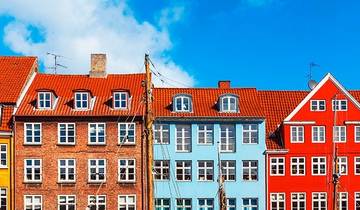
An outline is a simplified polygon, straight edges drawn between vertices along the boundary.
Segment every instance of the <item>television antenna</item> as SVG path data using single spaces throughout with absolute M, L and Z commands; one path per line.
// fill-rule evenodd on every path
M 313 62 L 310 62 L 309 65 L 309 74 L 307 75 L 308 77 L 308 86 L 312 91 L 315 88 L 318 83 L 314 80 L 312 78 L 312 71 L 314 67 L 319 67 L 321 66 Z
M 53 56 L 54 60 L 54 66 L 50 67 L 47 68 L 54 70 L 53 71 L 53 73 L 56 74 L 57 72 L 58 67 L 65 68 L 65 69 L 68 67 L 58 63 L 58 58 L 64 58 L 64 56 L 52 53 L 47 52 L 47 55 Z

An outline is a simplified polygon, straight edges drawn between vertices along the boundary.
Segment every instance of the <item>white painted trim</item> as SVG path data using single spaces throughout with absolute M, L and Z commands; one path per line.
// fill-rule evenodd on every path
M 285 157 L 270 157 L 269 161 L 270 160 L 269 164 L 270 162 L 270 169 L 269 167 L 270 176 L 285 176 L 286 174 L 286 161 Z M 271 160 L 274 159 L 283 159 L 283 165 L 284 171 L 283 169 L 283 174 L 273 174 L 271 170 L 272 170 L 271 167 L 272 169 L 272 164 Z M 278 166 L 280 165 L 278 160 L 276 164 Z
M 325 83 L 329 80 L 330 80 L 345 94 L 347 98 L 351 100 L 352 104 L 353 102 L 357 108 L 360 109 L 360 103 L 343 87 L 329 72 L 320 82 L 301 102 L 284 120 L 285 121 L 290 121 L 299 110 L 306 104 Z
M 34 80 L 37 73 L 35 70 L 26 84 L 24 88 L 20 94 L 20 95 L 16 103 L 15 107 L 13 111 L 13 115 L 15 115 L 16 112 L 18 107 L 19 107 L 22 101 L 25 96 L 25 95 L 30 87 L 33 81 Z
M 305 130 L 304 126 L 290 126 L 290 142 L 293 143 L 297 144 L 298 143 L 304 143 L 305 135 Z M 296 130 L 297 136 L 298 138 L 295 142 L 293 139 L 294 135 L 293 137 L 293 128 L 297 129 Z M 302 141 L 297 140 L 299 139 L 299 137 L 298 133 L 300 128 L 302 128 Z
M 315 157 L 311 157 L 311 175 L 314 176 L 327 176 L 327 167 L 328 169 L 327 164 L 327 157 L 325 156 L 313 156 Z M 314 159 L 316 158 L 325 158 L 325 174 L 315 174 L 313 173 Z M 319 171 L 320 173 L 320 169 L 319 167 Z
M 43 209 L 43 200 L 42 195 L 36 194 L 26 194 L 28 195 L 24 195 L 24 208 L 25 210 L 27 205 L 26 201 L 26 197 L 32 197 L 32 198 L 36 197 L 40 197 L 41 203 L 40 202 L 41 206 L 41 209 Z
M 287 149 L 279 149 L 275 150 L 266 150 L 265 153 L 268 154 L 285 154 L 289 152 L 289 150 Z
M 309 125 L 316 124 L 316 122 L 314 121 L 284 121 L 284 124 L 291 125 Z
M 326 130 L 325 126 L 312 126 L 311 129 L 311 140 L 312 140 L 311 142 L 315 144 L 324 143 L 326 142 Z M 314 141 L 314 129 L 317 128 L 323 128 L 324 132 L 324 140 L 318 141 Z M 319 133 L 320 133 L 318 130 L 318 137 L 320 137 Z
M 360 159 L 360 156 L 355 156 L 354 159 L 354 175 L 360 175 L 360 173 L 357 173 L 356 170 L 356 162 L 357 164 L 356 159 L 359 158 Z M 358 162 L 360 165 L 360 161 Z
M 350 124 L 356 125 L 360 125 L 360 121 L 345 121 L 344 123 L 347 125 L 352 125 Z
M 306 176 L 306 157 L 302 156 L 302 157 L 295 156 L 297 157 L 291 157 L 290 160 L 290 175 L 293 176 Z M 301 164 L 293 164 L 293 159 L 299 159 L 297 160 L 302 159 L 300 158 L 304 159 L 304 174 L 294 174 L 292 171 L 292 166 L 295 165 L 299 166 Z
M 14 134 L 12 132 L 0 131 L 0 136 L 11 136 Z

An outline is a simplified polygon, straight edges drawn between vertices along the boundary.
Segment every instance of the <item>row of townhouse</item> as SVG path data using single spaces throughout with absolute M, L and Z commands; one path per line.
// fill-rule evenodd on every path
M 360 184 L 357 180 L 360 176 L 360 91 L 348 91 L 330 73 L 311 91 L 264 91 L 253 88 L 232 88 L 229 81 L 220 81 L 217 88 L 153 88 L 154 140 L 153 161 L 154 195 L 154 208 L 160 210 L 219 209 L 218 182 L 220 175 L 225 183 L 227 209 L 256 210 L 260 209 L 277 210 L 324 210 L 333 208 L 333 193 L 334 151 L 336 151 L 339 180 L 336 199 L 340 209 L 360 210 Z M 1 110 L 0 147 L 0 210 L 24 209 L 28 210 L 51 209 L 89 209 L 93 210 L 114 209 L 124 210 L 147 209 L 147 152 L 144 134 L 144 88 L 145 74 L 106 74 L 106 57 L 102 54 L 93 54 L 91 58 L 91 69 L 88 75 L 58 75 L 38 73 L 36 57 L 0 57 L 0 74 L 2 93 L 0 97 Z

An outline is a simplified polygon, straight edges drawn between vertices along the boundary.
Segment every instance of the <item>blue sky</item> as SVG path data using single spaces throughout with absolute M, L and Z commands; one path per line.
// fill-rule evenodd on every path
M 173 62 L 176 68 L 193 78 L 191 85 L 200 86 L 215 86 L 218 80 L 231 80 L 233 86 L 244 87 L 256 87 L 260 89 L 307 89 L 307 76 L 310 62 L 318 63 L 320 67 L 313 70 L 314 78 L 320 80 L 327 72 L 331 72 L 345 87 L 353 89 L 360 89 L 358 82 L 360 75 L 360 7 L 359 1 L 309 0 L 228 0 L 224 3 L 203 0 L 172 3 L 162 0 L 150 0 L 145 2 L 141 0 L 128 0 L 125 5 L 131 10 L 131 16 L 140 23 L 147 22 L 160 32 L 153 36 L 166 32 L 169 43 L 156 52 L 158 59 L 155 63 L 161 66 L 165 58 Z M 4 41 L 4 30 L 0 30 L 0 50 L 1 54 L 25 54 L 26 50 L 16 49 L 20 46 L 11 46 L 12 41 Z M 28 29 L 33 32 L 28 38 L 36 42 L 42 42 L 42 33 L 48 33 L 46 27 L 38 26 L 35 20 L 26 24 L 33 26 L 36 30 Z M 16 18 L 24 22 L 25 17 L 21 17 L 14 11 L 1 13 L 0 7 L 0 25 L 2 29 Z M 178 18 L 174 16 L 168 17 L 166 26 L 160 23 L 164 9 L 181 8 L 181 13 Z M 181 78 L 169 73 L 167 77 Z M 52 47 L 57 48 L 56 43 L 51 43 Z M 184 76 L 182 83 L 188 79 Z M 152 53 L 151 44 L 148 50 Z M 29 51 L 35 54 L 39 51 Z M 71 57 L 71 52 L 66 54 Z

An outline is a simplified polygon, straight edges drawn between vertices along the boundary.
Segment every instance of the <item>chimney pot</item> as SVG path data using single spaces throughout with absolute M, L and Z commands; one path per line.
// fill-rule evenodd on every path
M 218 88 L 222 89 L 226 89 L 231 88 L 230 82 L 231 84 L 230 80 L 225 80 L 223 81 L 219 81 L 218 84 Z
M 91 64 L 90 77 L 101 78 L 105 77 L 107 76 L 106 69 L 106 54 L 91 54 Z

